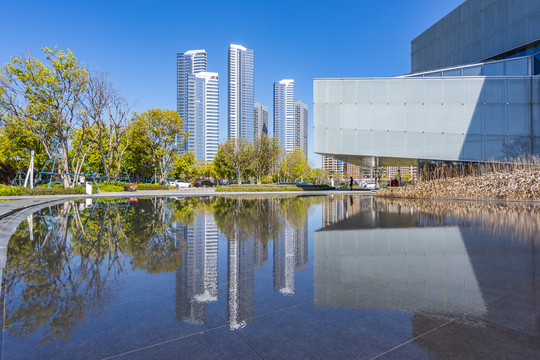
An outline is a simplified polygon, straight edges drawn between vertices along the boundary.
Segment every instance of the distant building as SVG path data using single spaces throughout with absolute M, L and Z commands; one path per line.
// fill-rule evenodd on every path
M 389 180 L 390 179 L 394 179 L 397 175 L 399 169 L 400 172 L 403 180 L 405 176 L 410 175 L 412 180 L 416 182 L 417 180 L 417 166 L 388 166 L 390 167 L 386 167 L 386 174 Z
M 190 50 L 186 52 L 177 54 L 177 110 L 183 121 L 183 130 L 189 134 L 186 139 L 176 139 L 180 141 L 185 140 L 184 147 L 180 150 L 193 152 L 198 161 L 212 161 L 217 152 L 219 137 L 219 95 L 218 74 L 206 71 L 207 54 L 205 50 Z
M 294 121 L 295 125 L 294 136 L 294 147 L 302 148 L 305 157 L 307 160 L 308 148 L 308 107 L 305 103 L 298 99 L 294 104 Z
M 359 169 L 361 168 L 354 165 L 331 157 L 326 156 L 322 156 L 322 169 L 327 171 L 331 174 L 340 174 L 347 178 L 351 176 L 355 178 L 359 178 Z
M 254 136 L 256 137 L 264 133 L 264 134 L 268 135 L 268 106 L 262 104 L 259 102 L 254 103 Z
M 295 148 L 295 133 L 294 98 L 294 79 L 284 79 L 280 81 L 274 82 L 273 107 L 274 136 L 278 141 L 281 148 L 284 153 L 289 153 Z
M 240 45 L 231 44 L 229 47 L 228 60 L 228 139 L 243 138 L 251 142 L 254 140 L 254 53 L 252 49 L 247 49 Z

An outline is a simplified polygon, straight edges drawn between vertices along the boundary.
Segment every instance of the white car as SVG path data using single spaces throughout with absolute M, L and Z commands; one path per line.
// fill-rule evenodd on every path
M 360 183 L 360 187 L 362 188 L 371 189 L 375 189 L 376 187 L 376 183 L 372 181 L 363 181 Z
M 173 182 L 173 186 L 176 186 L 178 188 L 191 188 L 192 186 L 192 184 L 188 182 L 180 180 L 177 180 Z

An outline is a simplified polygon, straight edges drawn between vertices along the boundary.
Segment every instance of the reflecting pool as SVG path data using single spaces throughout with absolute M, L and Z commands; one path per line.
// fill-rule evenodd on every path
M 540 206 L 511 203 L 448 202 L 381 200 L 361 195 L 357 196 L 203 197 L 92 200 L 67 202 L 41 209 L 23 220 L 9 240 L 6 256 L 0 256 L 2 276 L 2 359 L 202 359 L 264 358 L 275 359 L 313 358 L 406 359 L 492 358 L 540 359 L 540 248 Z

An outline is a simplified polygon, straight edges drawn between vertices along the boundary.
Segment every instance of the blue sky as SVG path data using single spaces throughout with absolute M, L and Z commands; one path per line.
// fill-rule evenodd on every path
M 139 1 L 135 0 L 81 1 L 32 0 L 28 1 L 4 1 L 0 15 L 0 65 L 6 64 L 12 56 L 26 53 L 41 58 L 41 48 L 58 46 L 62 49 L 70 49 L 89 69 L 101 69 L 108 72 L 113 83 L 139 112 L 152 108 L 176 109 L 176 53 L 194 49 L 206 49 L 208 54 L 208 71 L 218 72 L 220 77 L 220 139 L 226 140 L 227 128 L 227 52 L 229 44 L 234 43 L 253 49 L 255 53 L 255 100 L 269 106 L 270 128 L 272 130 L 272 82 L 287 78 L 295 79 L 295 97 L 309 104 L 309 160 L 312 165 L 320 166 L 320 156 L 313 153 L 312 124 L 313 78 L 332 77 L 373 77 L 401 75 L 410 72 L 410 41 L 460 4 L 462 0 L 427 0 L 285 1 L 237 0 L 219 1 Z

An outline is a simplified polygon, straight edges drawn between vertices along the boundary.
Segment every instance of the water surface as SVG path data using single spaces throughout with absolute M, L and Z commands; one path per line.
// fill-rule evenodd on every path
M 225 197 L 124 199 L 70 202 L 40 210 L 23 221 L 10 239 L 2 279 L 3 323 L 1 355 L 3 359 L 79 359 L 276 358 L 392 358 L 435 359 L 458 358 L 540 358 L 540 260 L 539 252 L 540 208 L 532 205 L 467 202 L 389 201 L 363 196 L 290 197 Z

